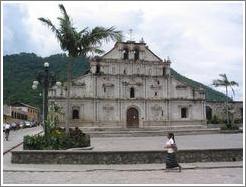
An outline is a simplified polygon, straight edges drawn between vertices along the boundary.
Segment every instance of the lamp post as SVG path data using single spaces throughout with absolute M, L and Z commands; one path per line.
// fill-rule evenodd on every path
M 49 72 L 49 64 L 50 63 L 46 62 L 44 64 L 44 70 L 43 72 L 39 72 L 37 76 L 37 80 L 33 81 L 32 89 L 37 89 L 37 86 L 40 84 L 42 86 L 43 90 L 43 117 L 44 131 L 46 135 L 47 129 L 45 124 L 47 120 L 48 108 L 48 89 L 55 85 L 55 84 L 59 85 L 61 84 L 60 82 L 56 82 L 56 80 L 55 76 L 53 72 Z

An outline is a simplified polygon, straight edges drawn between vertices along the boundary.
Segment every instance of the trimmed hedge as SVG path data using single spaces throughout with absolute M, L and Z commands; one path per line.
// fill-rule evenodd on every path
M 82 147 L 86 147 L 90 146 L 90 136 L 84 133 L 78 128 L 76 127 L 75 129 L 69 128 L 69 134 L 65 134 L 65 129 L 59 128 L 54 128 L 46 135 L 29 136 L 29 135 L 24 137 L 23 146 L 24 150 L 62 150 L 72 148 Z

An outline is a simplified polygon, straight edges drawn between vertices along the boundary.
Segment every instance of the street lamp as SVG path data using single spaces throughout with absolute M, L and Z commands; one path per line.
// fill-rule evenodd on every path
M 50 63 L 46 62 L 44 64 L 44 71 L 38 73 L 37 78 L 37 80 L 33 81 L 32 89 L 37 89 L 38 85 L 40 84 L 43 89 L 43 109 L 44 131 L 46 135 L 47 129 L 45 123 L 47 121 L 48 107 L 48 89 L 55 85 L 57 83 L 58 85 L 62 84 L 60 82 L 56 82 L 56 78 L 54 73 L 53 72 L 49 72 L 49 64 Z

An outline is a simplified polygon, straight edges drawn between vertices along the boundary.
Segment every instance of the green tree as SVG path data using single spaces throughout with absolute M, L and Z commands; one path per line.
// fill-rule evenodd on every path
M 234 86 L 238 86 L 238 83 L 234 81 L 229 81 L 226 74 L 219 74 L 219 76 L 223 79 L 219 79 L 213 80 L 213 85 L 216 87 L 225 87 L 226 91 L 226 117 L 227 125 L 229 125 L 229 116 L 228 101 L 228 87 L 230 87 L 233 93 L 234 96 L 235 94 L 233 87 Z
M 62 17 L 57 18 L 59 22 L 59 27 L 56 27 L 49 19 L 43 18 L 38 18 L 41 22 L 48 26 L 55 35 L 59 43 L 62 50 L 68 52 L 68 55 L 71 60 L 69 62 L 67 66 L 67 98 L 66 123 L 65 128 L 66 126 L 66 132 L 69 133 L 69 125 L 70 103 L 70 90 L 72 78 L 71 67 L 73 63 L 75 58 L 79 56 L 83 56 L 87 57 L 89 53 L 95 54 L 100 54 L 104 52 L 104 51 L 100 49 L 103 41 L 107 42 L 113 40 L 120 41 L 122 37 L 121 31 L 117 31 L 114 27 L 107 28 L 101 27 L 96 27 L 90 30 L 88 27 L 86 27 L 79 31 L 72 25 L 71 19 L 68 15 L 65 8 L 62 4 L 58 4 L 62 14 Z

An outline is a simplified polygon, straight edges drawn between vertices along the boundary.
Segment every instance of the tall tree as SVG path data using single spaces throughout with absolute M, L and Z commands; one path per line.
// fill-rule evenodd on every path
M 228 110 L 229 112 L 228 105 L 228 87 L 230 87 L 233 93 L 234 96 L 235 94 L 235 90 L 234 92 L 233 86 L 238 86 L 238 83 L 234 81 L 229 81 L 226 74 L 219 74 L 219 76 L 223 79 L 219 79 L 213 80 L 213 85 L 216 87 L 225 87 L 226 91 L 226 114 L 227 126 L 229 123 L 229 115 Z
M 69 129 L 70 103 L 70 92 L 72 77 L 71 67 L 75 57 L 82 56 L 88 57 L 88 54 L 92 53 L 93 54 L 100 54 L 104 52 L 104 51 L 100 49 L 103 41 L 107 42 L 111 40 L 115 40 L 117 41 L 121 40 L 122 36 L 121 31 L 117 31 L 114 27 L 107 28 L 101 27 L 97 27 L 90 29 L 86 27 L 79 31 L 74 27 L 69 16 L 66 11 L 65 7 L 61 4 L 59 4 L 59 8 L 61 11 L 62 17 L 57 18 L 59 22 L 59 27 L 56 27 L 49 19 L 45 18 L 38 18 L 41 22 L 48 26 L 55 35 L 59 43 L 62 50 L 68 52 L 68 55 L 71 59 L 67 66 L 67 97 L 66 123 L 65 128 L 66 126 L 66 132 L 69 133 Z

